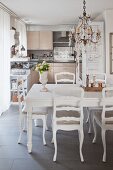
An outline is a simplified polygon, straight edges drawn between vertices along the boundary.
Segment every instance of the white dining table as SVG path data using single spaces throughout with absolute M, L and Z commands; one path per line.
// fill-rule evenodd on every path
M 47 84 L 46 86 L 48 90 L 48 92 L 41 92 L 41 84 L 34 84 L 31 88 L 27 95 L 25 100 L 26 104 L 27 114 L 27 142 L 28 152 L 31 153 L 32 149 L 32 108 L 35 107 L 52 107 L 53 105 L 53 98 L 54 100 L 53 92 L 56 87 L 60 87 L 64 85 L 62 84 Z M 83 102 L 83 107 L 98 107 L 102 106 L 102 92 L 86 92 L 86 90 L 84 95 Z M 73 86 L 77 87 L 75 86 L 77 85 L 72 84 L 70 84 L 70 89 Z

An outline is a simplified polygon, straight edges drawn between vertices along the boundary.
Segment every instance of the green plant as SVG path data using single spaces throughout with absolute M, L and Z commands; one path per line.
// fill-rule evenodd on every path
M 36 64 L 35 69 L 35 71 L 40 72 L 41 75 L 44 71 L 48 71 L 50 67 L 51 66 L 47 63 L 46 62 L 46 61 L 41 62 L 43 63 Z

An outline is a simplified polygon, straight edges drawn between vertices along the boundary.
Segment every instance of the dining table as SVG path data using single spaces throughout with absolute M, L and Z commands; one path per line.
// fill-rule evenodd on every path
M 25 101 L 27 112 L 27 144 L 28 152 L 31 153 L 32 151 L 32 108 L 35 107 L 53 107 L 54 95 L 53 90 L 58 87 L 59 88 L 64 86 L 64 84 L 47 84 L 46 86 L 48 90 L 47 92 L 42 92 L 41 89 L 42 85 L 40 84 L 34 84 L 31 88 L 29 92 L 28 92 L 26 96 Z M 91 107 L 95 108 L 102 106 L 102 93 L 101 91 L 97 92 L 85 91 L 84 94 L 83 102 L 82 103 L 85 108 Z M 68 84 L 69 87 L 70 85 L 70 90 L 72 86 L 76 86 L 75 84 Z M 66 84 L 65 85 L 66 87 Z

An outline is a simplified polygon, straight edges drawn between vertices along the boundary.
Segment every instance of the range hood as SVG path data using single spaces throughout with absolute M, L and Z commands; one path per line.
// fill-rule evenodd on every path
M 69 32 L 67 31 L 54 31 L 53 34 L 53 46 L 56 47 L 69 47 L 69 37 L 68 36 Z
M 61 33 L 61 37 L 66 37 L 66 31 L 62 31 Z

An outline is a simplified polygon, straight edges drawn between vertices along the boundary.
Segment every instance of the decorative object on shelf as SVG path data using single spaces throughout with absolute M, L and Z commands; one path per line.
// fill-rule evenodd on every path
M 50 65 L 44 61 L 41 63 L 36 65 L 35 70 L 39 72 L 40 77 L 39 80 L 42 84 L 42 89 L 39 91 L 46 92 L 49 90 L 44 86 L 46 86 L 48 79 L 48 70 L 50 69 Z
M 98 82 L 98 87 L 103 87 L 103 86 L 102 82 Z
M 86 2 L 87 1 L 83 0 L 83 16 L 81 17 L 79 17 L 80 22 L 76 28 L 75 27 L 70 31 L 69 36 L 70 45 L 74 43 L 75 43 L 76 48 L 78 45 L 82 46 L 80 45 L 84 46 L 98 43 L 101 37 L 101 35 L 99 30 L 97 27 L 97 30 L 93 30 L 92 26 L 91 25 L 90 16 L 86 14 Z
M 12 45 L 11 50 L 11 57 L 15 57 L 18 53 L 19 49 L 18 50 L 18 46 L 14 45 Z
M 24 56 L 25 48 L 22 44 L 21 49 L 21 57 L 24 57 L 25 55 Z

